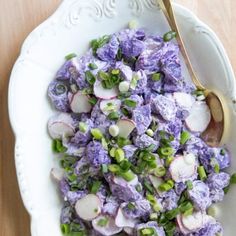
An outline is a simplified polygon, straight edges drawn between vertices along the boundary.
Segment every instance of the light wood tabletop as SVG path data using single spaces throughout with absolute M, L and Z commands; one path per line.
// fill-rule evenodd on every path
M 26 0 L 22 1 L 18 0 L 0 0 L 0 220 L 0 236 L 30 236 L 30 220 L 28 215 L 25 210 L 19 193 L 15 171 L 14 160 L 14 137 L 9 124 L 7 106 L 7 93 L 9 77 L 13 64 L 19 53 L 20 47 L 23 41 L 26 37 L 36 26 L 50 15 L 56 8 L 59 4 L 61 0 Z M 197 16 L 211 27 L 217 34 L 223 43 L 233 66 L 234 70 L 236 70 L 236 18 L 236 1 L 232 0 L 177 0 L 175 1 L 185 6 L 197 14 Z

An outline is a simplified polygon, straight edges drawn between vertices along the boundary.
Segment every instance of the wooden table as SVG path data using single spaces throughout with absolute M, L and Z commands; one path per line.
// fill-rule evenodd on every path
M 19 54 L 20 47 L 24 39 L 32 30 L 36 26 L 50 15 L 61 2 L 58 0 L 0 0 L 0 97 L 0 155 L 0 236 L 30 236 L 30 230 L 29 217 L 24 208 L 19 194 L 15 171 L 13 152 L 14 152 L 14 138 L 8 121 L 7 102 L 7 91 L 10 72 L 14 62 Z M 224 45 L 234 68 L 236 71 L 236 47 L 235 43 L 236 33 L 236 1 L 232 0 L 175 0 L 192 10 L 218 34 Z

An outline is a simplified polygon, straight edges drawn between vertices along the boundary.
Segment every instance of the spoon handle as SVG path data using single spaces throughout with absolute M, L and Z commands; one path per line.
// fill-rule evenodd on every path
M 205 88 L 197 78 L 197 77 L 194 71 L 188 55 L 181 36 L 180 32 L 178 28 L 173 10 L 172 5 L 170 0 L 158 0 L 160 6 L 167 19 L 168 22 L 172 30 L 176 32 L 176 39 L 178 43 L 183 57 L 188 70 L 192 80 L 196 87 L 200 90 L 205 90 Z

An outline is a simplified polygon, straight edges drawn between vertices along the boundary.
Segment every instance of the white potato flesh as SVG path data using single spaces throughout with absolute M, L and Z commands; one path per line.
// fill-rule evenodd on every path
M 136 126 L 135 122 L 133 120 L 127 119 L 120 119 L 117 123 L 116 125 L 119 127 L 119 136 L 125 138 L 127 138 L 134 129 Z
M 206 103 L 201 101 L 196 101 L 193 105 L 193 107 L 191 108 L 189 116 L 185 119 L 186 124 L 190 131 L 191 130 L 193 132 L 202 132 L 206 129 L 209 124 L 211 119 L 211 115 L 210 110 Z
M 96 218 L 101 212 L 102 203 L 101 202 L 98 196 L 94 194 L 89 194 L 84 197 L 78 200 L 75 205 L 75 209 L 78 216 L 82 219 L 88 221 L 90 221 Z

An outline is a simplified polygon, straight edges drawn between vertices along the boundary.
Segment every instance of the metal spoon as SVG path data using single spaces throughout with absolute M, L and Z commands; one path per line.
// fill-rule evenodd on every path
M 167 19 L 172 30 L 176 32 L 176 39 L 180 47 L 181 52 L 192 80 L 198 90 L 202 90 L 206 98 L 206 102 L 208 105 L 211 112 L 211 120 L 208 126 L 205 131 L 201 134 L 201 138 L 210 146 L 215 147 L 224 144 L 227 137 L 229 122 L 228 111 L 228 107 L 225 98 L 217 91 L 208 89 L 204 87 L 198 79 L 194 71 L 189 58 L 179 31 L 178 28 L 173 10 L 172 5 L 170 0 L 158 0 L 160 7 L 165 15 Z

